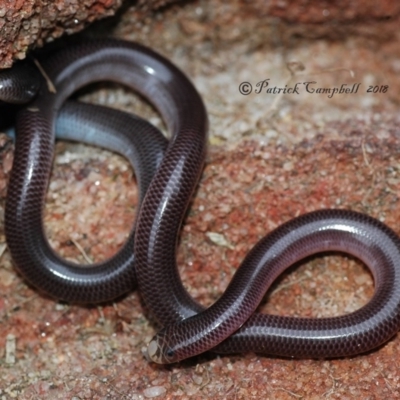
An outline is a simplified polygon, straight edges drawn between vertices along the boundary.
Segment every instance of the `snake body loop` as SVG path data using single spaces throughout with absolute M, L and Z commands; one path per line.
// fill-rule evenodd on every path
M 62 139 L 79 141 L 113 150 L 123 155 L 131 162 L 137 175 L 139 191 L 139 205 L 162 158 L 168 142 L 160 132 L 145 120 L 129 114 L 103 107 L 68 101 L 57 115 L 65 100 L 77 88 L 73 76 L 81 79 L 81 85 L 96 80 L 96 74 L 90 76 L 84 66 L 79 68 L 79 54 L 71 54 L 70 59 L 57 56 L 41 63 L 58 90 L 56 94 L 48 92 L 46 82 L 39 86 L 41 91 L 34 101 L 18 113 L 16 127 L 16 149 L 6 204 L 5 223 L 7 243 L 16 266 L 23 276 L 32 284 L 50 296 L 67 301 L 83 303 L 96 303 L 109 300 L 128 292 L 138 285 L 135 271 L 133 245 L 135 224 L 121 250 L 108 260 L 94 265 L 82 266 L 63 260 L 51 248 L 45 236 L 43 228 L 43 207 L 52 161 L 56 126 L 57 136 Z M 21 78 L 24 66 L 20 65 L 15 73 L 18 84 L 14 93 L 11 85 L 7 85 L 8 91 L 3 94 L 5 100 L 17 98 L 23 89 L 27 88 L 26 97 L 33 96 L 31 89 L 33 83 L 28 79 L 31 75 Z M 70 70 L 71 75 L 61 77 L 60 73 L 63 69 L 63 61 L 75 65 Z M 6 71 L 7 83 L 12 72 Z M 99 63 L 91 68 L 103 68 Z M 37 73 L 34 78 L 41 79 Z
M 19 114 L 16 150 L 6 209 L 6 234 L 10 250 L 17 266 L 29 280 L 54 296 L 75 301 L 92 301 L 110 298 L 130 289 L 135 273 L 131 265 L 127 267 L 116 263 L 109 271 L 98 265 L 87 279 L 83 284 L 76 276 L 75 266 L 55 267 L 54 255 L 44 238 L 42 226 L 42 206 L 50 169 L 54 137 L 54 122 L 58 111 L 65 99 L 77 89 L 93 81 L 112 80 L 129 86 L 147 98 L 160 112 L 171 134 L 170 143 L 145 195 L 138 217 L 134 245 L 136 274 L 141 294 L 151 313 L 165 328 L 149 343 L 148 354 L 153 361 L 161 363 L 175 362 L 211 349 L 223 353 L 251 351 L 294 357 L 333 357 L 351 355 L 370 350 L 392 337 L 400 329 L 400 240 L 391 229 L 373 218 L 355 212 L 342 210 L 323 210 L 303 215 L 281 226 L 261 240 L 248 255 L 236 273 L 228 288 L 218 301 L 205 311 L 183 288 L 176 265 L 176 250 L 181 224 L 202 169 L 206 150 L 207 132 L 207 114 L 200 96 L 187 78 L 167 60 L 148 49 L 135 44 L 110 40 L 71 45 L 42 64 L 58 90 L 56 94 L 48 93 L 44 88 L 33 104 Z M 309 319 L 253 314 L 265 292 L 280 273 L 297 261 L 312 254 L 330 250 L 348 253 L 362 260 L 371 270 L 375 283 L 375 294 L 369 303 L 354 313 L 334 318 Z M 71 284 L 66 286 L 62 283 L 69 280 Z
M 3 102 L 13 104 L 24 104 L 30 101 L 37 93 L 41 84 L 39 72 L 29 64 L 20 62 L 15 64 L 12 69 L 0 71 L 0 102 Z

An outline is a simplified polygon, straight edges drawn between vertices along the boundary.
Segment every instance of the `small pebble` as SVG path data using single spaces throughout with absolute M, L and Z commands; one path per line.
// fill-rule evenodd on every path
M 164 395 L 166 394 L 166 389 L 162 386 L 154 386 L 144 390 L 143 393 L 146 398 L 152 398 Z

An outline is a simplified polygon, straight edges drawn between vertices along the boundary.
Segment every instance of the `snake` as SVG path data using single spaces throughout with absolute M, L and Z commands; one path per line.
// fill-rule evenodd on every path
M 42 68 L 56 89 L 54 94 L 42 78 L 36 97 L 18 111 L 16 119 L 16 139 L 14 161 L 9 184 L 5 212 L 5 227 L 7 243 L 16 268 L 34 286 L 56 298 L 74 302 L 88 303 L 112 299 L 136 286 L 152 317 L 163 328 L 148 342 L 147 355 L 150 360 L 160 364 L 177 362 L 208 351 L 224 354 L 251 352 L 297 358 L 325 358 L 349 356 L 366 352 L 383 344 L 400 330 L 400 239 L 394 231 L 379 220 L 355 211 L 343 209 L 318 210 L 301 215 L 279 226 L 258 242 L 244 259 L 222 296 L 207 309 L 193 299 L 183 285 L 177 268 L 176 253 L 182 224 L 203 169 L 208 142 L 208 116 L 203 100 L 188 77 L 165 57 L 140 44 L 113 39 L 100 39 L 73 43 L 41 60 Z M 81 267 L 61 260 L 49 246 L 43 230 L 42 212 L 52 161 L 57 117 L 61 117 L 68 97 L 87 84 L 104 80 L 117 82 L 134 90 L 150 102 L 160 114 L 170 135 L 169 143 L 158 147 L 162 153 L 146 189 L 138 181 L 143 196 L 131 240 L 125 247 L 133 260 L 125 263 L 116 258 L 84 268 L 83 276 L 78 271 Z M 329 318 L 299 318 L 258 313 L 256 309 L 268 289 L 280 274 L 295 263 L 309 256 L 328 251 L 341 252 L 360 259 L 372 273 L 375 289 L 372 298 L 361 308 L 348 314 Z M 91 105 L 80 128 L 94 123 L 90 141 L 97 136 L 97 144 L 123 154 L 129 146 L 115 139 L 122 132 L 129 132 L 135 127 L 130 119 L 108 117 L 109 123 L 103 129 L 104 134 L 96 134 L 94 122 L 103 111 Z M 64 125 L 68 128 L 74 116 L 67 113 Z M 145 157 L 145 146 L 137 149 L 136 156 Z M 144 165 L 136 162 L 139 176 Z M 73 106 L 77 113 L 83 104 L 77 103 Z M 18 87 L 19 78 L 12 78 Z M 77 132 L 74 139 L 81 140 Z
M 24 118 L 17 118 L 16 134 L 12 129 L 6 132 L 16 140 L 16 157 L 22 157 L 25 161 L 21 175 L 12 172 L 10 189 L 7 196 L 5 224 L 8 245 L 16 265 L 23 276 L 43 293 L 61 300 L 82 303 L 98 303 L 113 299 L 128 292 L 137 286 L 137 280 L 135 275 L 133 246 L 135 227 L 135 222 L 127 239 L 121 249 L 111 258 L 104 262 L 93 265 L 78 265 L 63 259 L 51 248 L 43 231 L 42 222 L 43 198 L 38 202 L 34 200 L 36 190 L 47 186 L 47 174 L 37 174 L 35 169 L 45 167 L 44 157 L 52 162 L 52 146 L 44 148 L 49 152 L 48 156 L 42 154 L 39 145 L 21 153 L 24 145 L 19 143 L 25 138 L 24 122 Z M 55 128 L 57 139 L 83 142 L 87 144 L 101 147 L 121 154 L 129 161 L 136 173 L 139 191 L 138 208 L 142 202 L 146 191 L 167 147 L 167 140 L 158 129 L 145 120 L 137 116 L 102 106 L 68 100 L 63 106 L 58 115 Z M 41 86 L 41 74 L 29 64 L 17 64 L 15 69 L 3 71 L 0 80 L 3 90 L 0 94 L 0 99 L 9 103 L 18 104 L 31 100 Z M 30 103 L 31 112 L 35 115 L 38 110 Z M 19 229 L 21 223 L 24 227 L 20 233 Z M 18 161 L 14 165 L 18 171 Z M 45 191 L 37 196 L 43 196 Z

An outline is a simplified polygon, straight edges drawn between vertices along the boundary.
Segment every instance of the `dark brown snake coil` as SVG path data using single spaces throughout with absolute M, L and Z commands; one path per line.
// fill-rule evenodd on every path
M 183 287 L 176 266 L 176 247 L 182 221 L 203 166 L 207 137 L 207 114 L 201 98 L 189 80 L 170 62 L 147 48 L 132 43 L 110 40 L 103 40 L 71 45 L 41 63 L 57 89 L 57 94 L 49 93 L 44 84 L 37 99 L 18 114 L 16 150 L 6 209 L 6 234 L 9 247 L 18 270 L 33 284 L 55 297 L 71 301 L 90 302 L 110 299 L 131 289 L 137 276 L 140 292 L 148 307 L 164 328 L 149 344 L 149 357 L 157 363 L 174 362 L 208 350 L 226 353 L 251 351 L 293 357 L 333 357 L 351 355 L 367 351 L 383 343 L 393 336 L 400 328 L 400 240 L 390 228 L 366 215 L 344 210 L 321 210 L 298 217 L 279 227 L 259 242 L 247 256 L 222 297 L 206 310 L 194 301 Z M 99 80 L 110 80 L 122 83 L 137 91 L 153 103 L 164 119 L 171 134 L 171 139 L 161 163 L 149 185 L 137 221 L 134 246 L 128 242 L 123 260 L 119 255 L 81 274 L 78 267 L 59 259 L 50 248 L 43 233 L 42 210 L 52 161 L 55 119 L 65 99 L 82 86 Z M 375 294 L 368 304 L 351 314 L 334 318 L 309 319 L 253 314 L 266 291 L 279 274 L 295 262 L 310 255 L 327 250 L 345 252 L 362 260 L 371 270 L 375 283 Z M 128 132 L 133 125 L 132 120 L 122 118 L 107 125 L 105 138 L 117 137 L 119 132 Z M 87 111 L 85 123 L 96 125 L 96 107 Z M 116 151 L 127 150 L 128 142 L 121 141 L 112 148 Z M 147 150 L 138 149 L 136 156 L 146 157 Z M 158 155 L 163 147 L 162 142 L 155 151 Z M 140 174 L 144 164 L 135 165 Z M 109 146 L 113 139 L 104 144 L 101 139 L 98 144 Z M 134 253 L 136 274 L 131 263 Z

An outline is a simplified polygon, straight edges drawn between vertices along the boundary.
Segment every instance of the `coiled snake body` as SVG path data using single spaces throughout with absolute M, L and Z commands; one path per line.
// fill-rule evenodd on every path
M 176 267 L 176 247 L 181 224 L 193 192 L 201 173 L 206 151 L 207 131 L 207 114 L 200 96 L 184 74 L 163 57 L 140 45 L 114 40 L 100 40 L 71 45 L 44 60 L 41 65 L 56 88 L 56 93 L 51 93 L 43 82 L 36 99 L 18 113 L 16 149 L 8 193 L 5 221 L 7 242 L 17 268 L 28 281 L 54 297 L 74 302 L 95 302 L 113 298 L 131 289 L 137 281 L 141 295 L 154 316 L 165 328 L 149 343 L 148 354 L 153 361 L 161 363 L 175 362 L 209 350 L 224 353 L 251 351 L 293 357 L 333 357 L 351 355 L 367 351 L 383 343 L 400 329 L 400 240 L 392 230 L 377 220 L 362 214 L 345 210 L 322 210 L 306 214 L 283 224 L 260 241 L 246 257 L 222 297 L 206 310 L 192 299 L 183 286 Z M 116 81 L 136 90 L 151 102 L 161 114 L 172 136 L 163 156 L 166 143 L 147 122 L 122 114 L 113 119 L 113 111 L 106 111 L 108 123 L 98 120 L 100 114 L 95 106 L 82 107 L 84 117 L 79 116 L 81 105 L 72 105 L 60 114 L 90 132 L 82 139 L 126 154 L 135 166 L 143 199 L 136 225 L 136 229 L 120 253 L 104 263 L 83 269 L 60 259 L 50 248 L 44 235 L 42 224 L 42 209 L 52 161 L 56 117 L 65 100 L 76 90 L 89 83 L 102 80 Z M 368 304 L 353 313 L 341 317 L 314 319 L 281 317 L 254 313 L 265 292 L 280 273 L 300 259 L 327 250 L 342 251 L 360 259 L 371 269 L 375 284 L 375 294 Z M 133 141 L 146 143 L 142 147 L 133 145 L 127 134 L 134 126 L 141 126 L 146 134 Z M 3 98 L 16 91 L 16 83 L 23 83 L 16 73 L 11 73 L 10 88 Z M 57 128 L 62 131 L 71 121 Z M 144 172 L 150 164 L 150 172 Z

